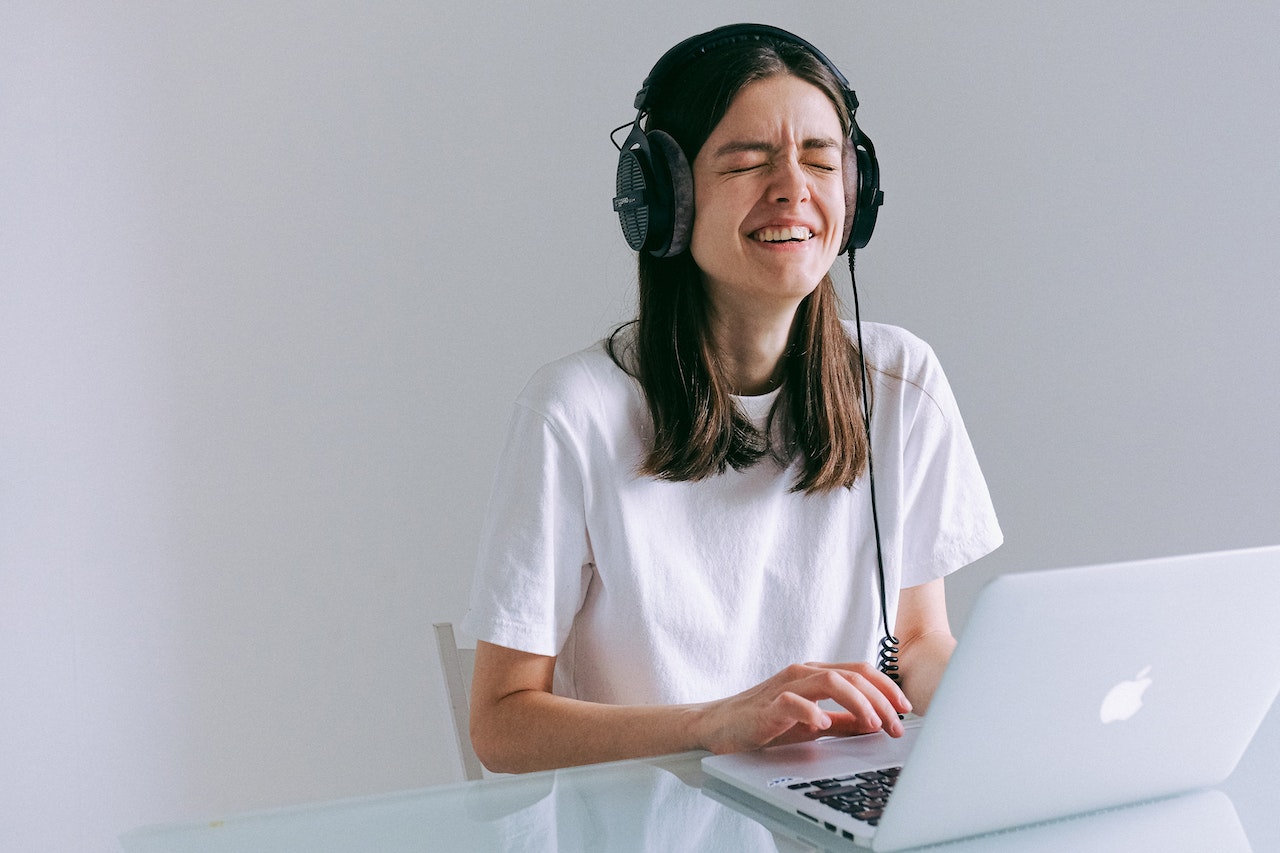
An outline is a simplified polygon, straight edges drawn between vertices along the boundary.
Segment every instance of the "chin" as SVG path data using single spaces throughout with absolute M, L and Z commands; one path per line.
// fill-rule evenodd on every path
M 786 292 L 795 294 L 802 299 L 810 295 L 817 289 L 827 272 L 825 269 L 815 276 L 806 276 L 788 281 L 785 288 Z

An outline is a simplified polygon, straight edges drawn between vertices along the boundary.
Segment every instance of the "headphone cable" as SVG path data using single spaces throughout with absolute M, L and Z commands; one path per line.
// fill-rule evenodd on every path
M 880 641 L 877 669 L 896 682 L 900 682 L 900 674 L 898 665 L 899 641 L 891 632 L 888 620 L 886 585 L 882 546 L 877 507 L 871 439 L 871 412 L 868 387 L 868 368 L 862 336 L 862 328 L 855 273 L 855 252 L 851 246 L 848 252 L 848 263 L 851 280 L 860 370 L 862 407 L 868 447 L 867 468 L 876 552 L 879 599 L 884 636 Z

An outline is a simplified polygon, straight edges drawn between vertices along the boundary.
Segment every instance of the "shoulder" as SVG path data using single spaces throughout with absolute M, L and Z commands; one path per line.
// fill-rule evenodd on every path
M 636 396 L 638 389 L 634 379 L 615 362 L 609 353 L 608 340 L 601 340 L 582 350 L 562 357 L 540 367 L 530 378 L 517 398 L 517 404 L 552 421 L 571 422 L 630 403 Z
M 938 369 L 937 357 L 929 344 L 908 330 L 893 325 L 868 322 L 862 322 L 862 337 L 868 363 L 876 371 L 915 383 L 925 379 Z M 851 321 L 845 321 L 846 331 L 852 341 L 857 342 L 858 332 L 856 324 Z
M 872 372 L 876 397 L 884 405 L 903 413 L 912 412 L 922 416 L 931 411 L 940 414 L 947 420 L 957 417 L 956 404 L 946 375 L 932 347 L 918 336 L 897 326 L 863 322 L 862 334 L 867 360 Z M 850 337 L 856 341 L 857 328 L 851 323 L 846 326 Z

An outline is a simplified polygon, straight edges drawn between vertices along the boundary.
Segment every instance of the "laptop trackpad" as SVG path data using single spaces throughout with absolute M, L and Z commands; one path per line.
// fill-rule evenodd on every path
M 767 778 L 770 786 L 792 779 L 813 779 L 902 766 L 916 739 L 920 728 L 909 726 L 902 737 L 894 738 L 882 732 L 842 738 L 827 738 L 783 746 L 770 747 L 757 751 L 707 757 L 702 763 L 714 772 L 719 768 L 733 776 L 763 784 Z
M 919 728 L 912 727 L 907 729 L 902 737 L 895 738 L 881 732 L 851 737 L 826 739 L 815 743 L 821 746 L 822 763 L 830 762 L 841 767 L 856 767 L 860 770 L 871 770 L 903 765 L 914 745 Z

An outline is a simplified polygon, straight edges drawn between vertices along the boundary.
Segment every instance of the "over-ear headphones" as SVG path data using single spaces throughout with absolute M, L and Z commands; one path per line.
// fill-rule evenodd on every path
M 669 50 L 658 60 L 636 95 L 634 106 L 639 112 L 619 153 L 614 209 L 618 214 L 623 234 L 632 249 L 661 257 L 673 257 L 687 250 L 692 229 L 694 201 L 692 170 L 679 144 L 668 132 L 644 129 L 644 121 L 651 109 L 653 96 L 667 77 L 682 69 L 698 57 L 727 45 L 752 41 L 792 44 L 809 52 L 831 72 L 840 87 L 850 117 L 850 134 L 846 142 L 846 163 L 856 163 L 856 170 L 846 170 L 846 215 L 840 252 L 863 248 L 870 239 L 884 194 L 879 188 L 879 168 L 872 142 L 856 125 L 857 97 L 844 76 L 823 54 L 803 39 L 776 27 L 756 24 L 731 24 L 687 39 Z

